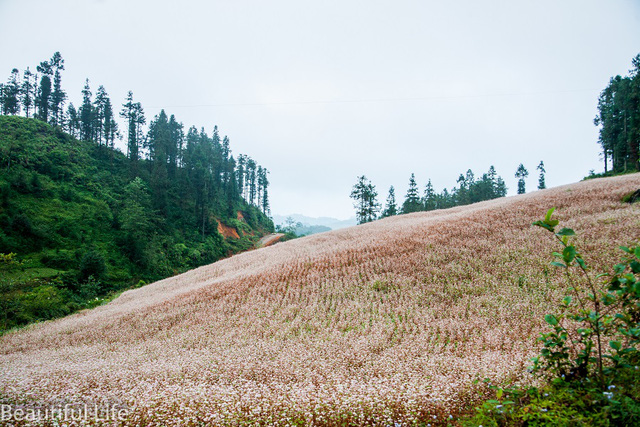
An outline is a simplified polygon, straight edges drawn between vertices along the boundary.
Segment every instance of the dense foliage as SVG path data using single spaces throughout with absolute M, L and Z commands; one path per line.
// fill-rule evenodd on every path
M 628 76 L 622 77 L 618 75 L 611 78 L 607 87 L 601 92 L 598 103 L 598 114 L 594 121 L 595 125 L 600 127 L 599 141 L 605 165 L 605 174 L 610 171 L 618 173 L 630 170 L 635 171 L 640 170 L 639 156 L 640 138 L 640 53 L 632 61 L 632 67 Z
M 541 354 L 533 359 L 532 372 L 549 383 L 541 388 L 531 387 L 527 389 L 512 387 L 504 389 L 493 386 L 496 391 L 496 399 L 489 400 L 480 407 L 469 425 L 640 425 L 640 377 L 638 373 L 640 362 L 640 247 L 621 247 L 624 255 L 620 262 L 612 267 L 610 272 L 594 275 L 571 240 L 576 233 L 570 228 L 557 229 L 559 221 L 552 218 L 553 208 L 544 219 L 533 224 L 551 232 L 561 245 L 562 251 L 553 253 L 557 260 L 551 264 L 564 270 L 569 288 L 556 313 L 546 315 L 545 320 L 552 330 L 541 334 L 539 340 L 542 344 Z
M 60 84 L 64 61 L 57 52 L 51 60 L 40 64 L 41 81 L 27 69 L 22 84 L 18 82 L 18 70 L 13 71 L 8 83 L 1 88 L 0 145 L 0 254 L 18 254 L 3 264 L 0 276 L 4 320 L 0 328 L 4 329 L 36 320 L 54 317 L 100 302 L 103 297 L 143 281 L 155 280 L 214 261 L 235 252 L 251 248 L 260 235 L 273 231 L 273 223 L 268 217 L 269 210 L 267 170 L 245 155 L 233 157 L 228 136 L 221 137 L 216 126 L 211 135 L 192 126 L 185 134 L 182 124 L 163 110 L 151 120 L 147 129 L 143 109 L 130 92 L 120 115 L 127 123 L 127 155 L 113 147 L 119 135 L 111 101 L 101 85 L 94 100 L 87 79 L 81 107 L 76 111 L 72 104 L 62 113 L 67 97 Z
M 377 200 L 378 193 L 374 185 L 364 176 L 359 177 L 357 182 L 352 189 L 351 197 L 354 201 L 358 223 L 363 223 L 395 215 L 423 211 L 427 211 L 465 205 L 506 196 L 507 188 L 503 179 L 498 174 L 493 166 L 477 180 L 472 170 L 467 170 L 466 174 L 460 174 L 457 180 L 457 186 L 453 187 L 450 191 L 445 188 L 441 193 L 436 193 L 430 179 L 426 185 L 421 197 L 415 174 L 411 173 L 407 192 L 401 207 L 397 206 L 394 186 L 390 187 L 385 206 L 380 215 L 381 207 Z

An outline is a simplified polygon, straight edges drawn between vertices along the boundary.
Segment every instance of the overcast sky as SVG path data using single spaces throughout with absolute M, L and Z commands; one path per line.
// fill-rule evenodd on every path
M 580 180 L 590 169 L 601 170 L 594 119 L 598 95 L 612 75 L 628 73 L 632 58 L 640 52 L 640 1 L 438 1 L 272 1 L 0 0 L 0 71 L 6 80 L 14 67 L 24 71 L 60 51 L 65 61 L 63 84 L 75 106 L 79 106 L 84 79 L 89 77 L 93 91 L 104 84 L 115 105 L 121 105 L 129 89 L 142 104 L 149 119 L 163 108 L 188 126 L 204 127 L 210 133 L 215 124 L 230 138 L 234 154 L 245 153 L 270 170 L 272 212 L 279 214 L 301 213 L 310 216 L 350 217 L 355 213 L 348 195 L 358 175 L 364 174 L 376 184 L 382 202 L 392 184 L 401 200 L 413 171 L 422 189 L 430 177 L 437 191 L 454 186 L 457 176 L 470 168 L 479 176 L 494 164 L 513 194 L 517 184 L 513 175 L 520 161 L 532 172 L 527 184 L 532 191 L 536 184 L 535 167 L 541 159 L 546 163 L 548 185 L 555 186 Z

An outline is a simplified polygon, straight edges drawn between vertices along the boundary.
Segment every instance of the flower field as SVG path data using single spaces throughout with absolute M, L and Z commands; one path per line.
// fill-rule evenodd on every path
M 86 403 L 116 403 L 127 409 L 127 419 L 121 425 L 409 425 L 420 424 L 443 425 L 491 392 L 481 380 L 487 378 L 494 384 L 532 381 L 525 368 L 539 349 L 535 339 L 544 328 L 543 317 L 565 293 L 561 272 L 548 265 L 553 244 L 548 233 L 530 225 L 554 206 L 562 225 L 577 230 L 576 241 L 591 266 L 608 265 L 618 257 L 618 246 L 640 241 L 640 204 L 621 203 L 622 196 L 640 188 L 640 173 L 618 177 L 601 179 L 445 210 L 399 216 L 347 229 L 318 234 L 245 253 L 125 293 L 107 305 L 57 320 L 38 324 L 0 337 L 0 404 L 28 407 Z

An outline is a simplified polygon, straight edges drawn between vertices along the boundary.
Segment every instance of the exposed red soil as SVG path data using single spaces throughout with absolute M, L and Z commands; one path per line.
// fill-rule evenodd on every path
M 239 239 L 240 237 L 236 229 L 232 227 L 224 225 L 218 220 L 216 220 L 218 224 L 218 228 L 217 229 L 218 231 L 223 237 L 228 238 L 234 238 Z
M 272 233 L 261 238 L 258 243 L 256 247 L 265 247 L 270 246 L 276 243 L 281 240 L 284 236 L 284 234 L 280 233 Z

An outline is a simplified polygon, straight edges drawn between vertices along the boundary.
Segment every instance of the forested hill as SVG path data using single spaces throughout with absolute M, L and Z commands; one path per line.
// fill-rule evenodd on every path
M 43 121 L 19 116 L 0 116 L 0 254 L 0 304 L 4 315 L 0 330 L 35 320 L 56 317 L 97 302 L 111 293 L 138 284 L 140 280 L 152 281 L 212 262 L 236 252 L 250 248 L 263 235 L 273 231 L 273 223 L 263 211 L 268 207 L 256 200 L 266 200 L 266 187 L 253 170 L 236 166 L 227 139 L 220 140 L 216 128 L 211 136 L 194 128 L 189 130 L 178 152 L 172 152 L 169 145 L 161 142 L 171 140 L 173 116 L 169 120 L 163 110 L 151 124 L 148 139 L 154 141 L 156 152 L 146 159 L 137 159 L 134 166 L 130 158 L 106 144 L 80 140 Z

